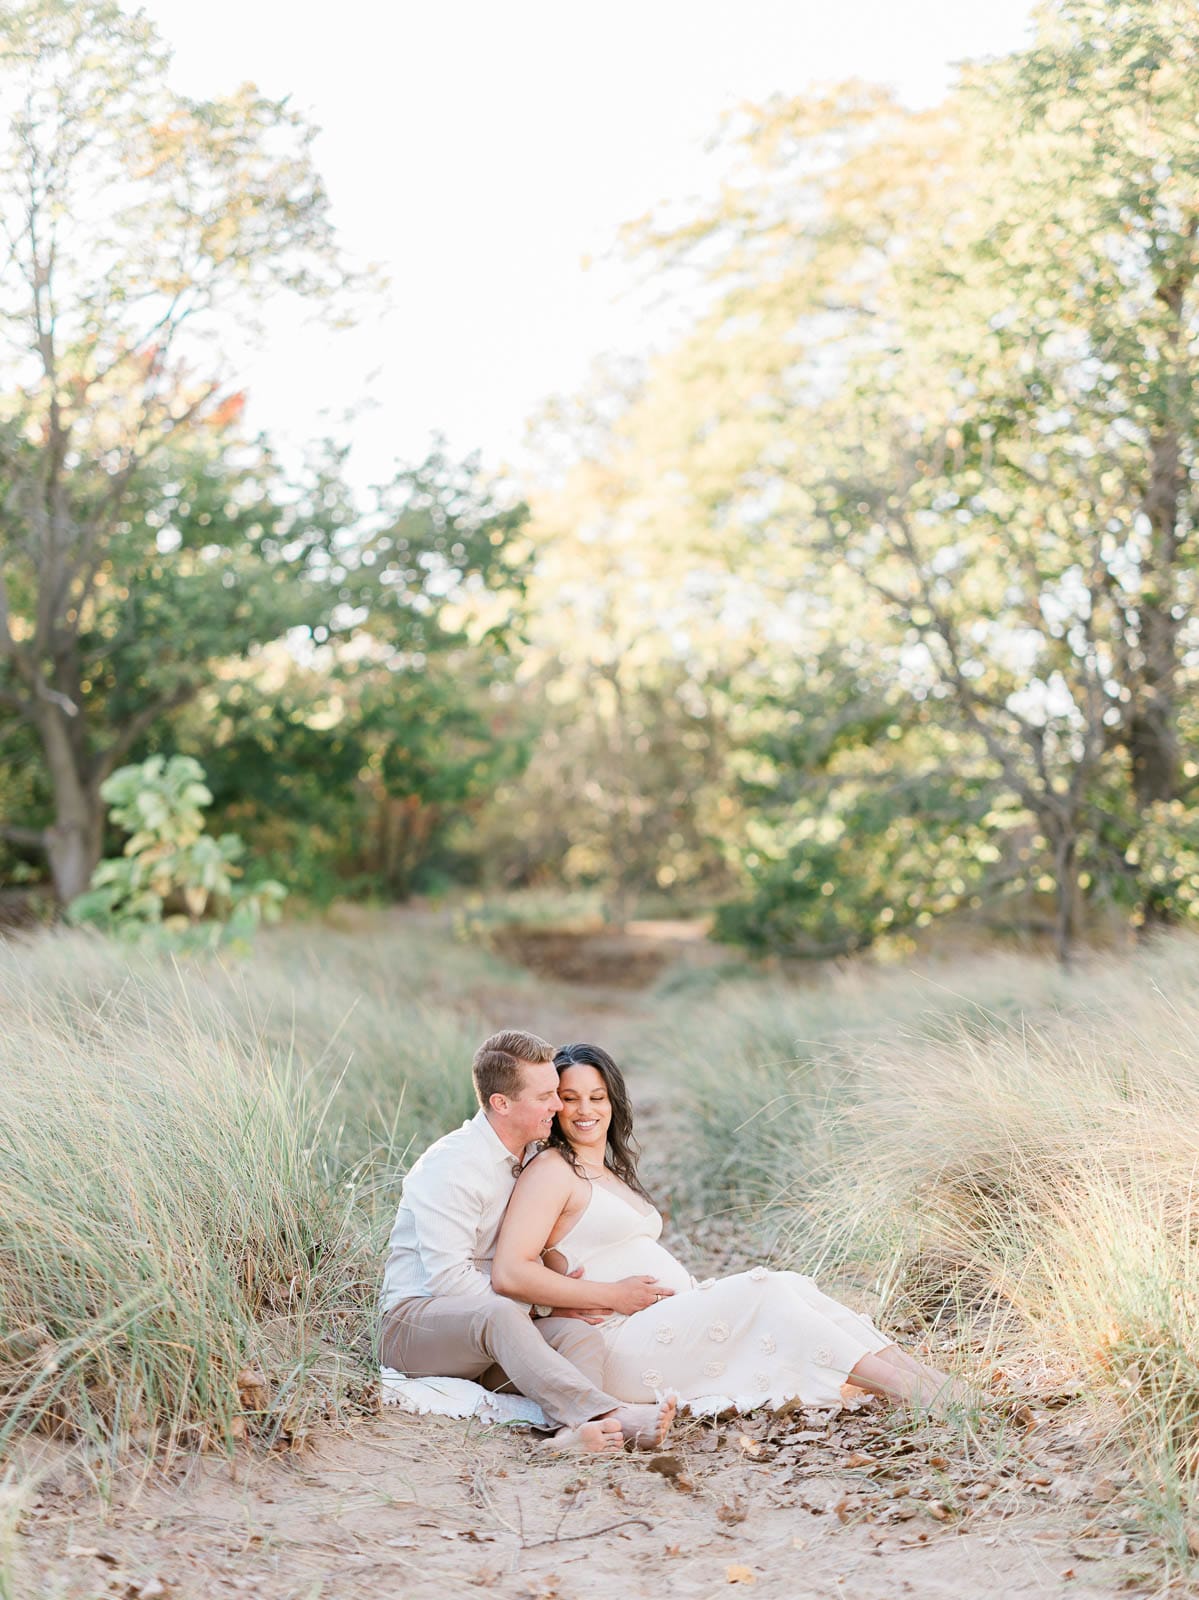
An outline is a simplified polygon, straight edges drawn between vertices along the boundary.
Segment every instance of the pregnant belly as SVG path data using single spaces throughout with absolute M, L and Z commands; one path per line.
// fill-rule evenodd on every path
M 585 1261 L 569 1260 L 570 1271 L 583 1265 L 585 1277 L 593 1281 L 612 1282 L 626 1277 L 643 1275 L 655 1277 L 661 1286 L 681 1292 L 692 1288 L 692 1277 L 665 1248 L 653 1240 L 642 1238 L 622 1242 L 621 1244 L 588 1252 Z

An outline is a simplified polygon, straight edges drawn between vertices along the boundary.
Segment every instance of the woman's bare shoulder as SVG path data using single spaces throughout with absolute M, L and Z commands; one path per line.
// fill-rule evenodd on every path
M 517 1181 L 518 1185 L 565 1189 L 576 1176 L 564 1156 L 555 1147 L 546 1147 L 536 1153 L 524 1166 Z

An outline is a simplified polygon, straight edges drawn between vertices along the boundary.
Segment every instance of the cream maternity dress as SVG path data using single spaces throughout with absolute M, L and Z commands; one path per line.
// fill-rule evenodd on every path
M 594 1183 L 584 1212 L 553 1248 L 566 1258 L 568 1272 L 581 1267 L 586 1278 L 606 1282 L 646 1273 L 677 1292 L 633 1316 L 610 1315 L 600 1327 L 608 1351 L 602 1384 L 607 1393 L 632 1403 L 673 1392 L 697 1414 L 781 1404 L 792 1398 L 816 1407 L 841 1403 L 841 1385 L 858 1361 L 893 1344 L 868 1320 L 825 1295 L 808 1276 L 763 1267 L 698 1283 L 660 1242 L 661 1215 Z

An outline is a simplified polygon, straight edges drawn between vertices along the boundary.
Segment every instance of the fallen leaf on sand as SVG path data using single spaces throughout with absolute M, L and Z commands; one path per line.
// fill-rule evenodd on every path
M 694 1491 L 694 1484 L 686 1473 L 684 1464 L 679 1456 L 668 1454 L 651 1457 L 647 1464 L 648 1470 L 661 1475 L 671 1482 L 676 1489 L 686 1493 Z
M 748 1514 L 747 1508 L 741 1496 L 734 1493 L 730 1502 L 722 1503 L 717 1510 L 716 1515 L 719 1521 L 727 1525 L 734 1525 L 745 1521 Z
M 524 1600 L 558 1600 L 561 1579 L 558 1574 L 550 1573 L 530 1580 L 526 1587 L 517 1592 Z
M 240 1405 L 244 1411 L 264 1411 L 268 1408 L 270 1397 L 268 1380 L 258 1368 L 246 1367 L 239 1371 L 236 1381 Z
M 745 1583 L 750 1584 L 756 1582 L 755 1574 L 747 1567 L 743 1565 L 730 1565 L 726 1571 L 726 1578 L 728 1583 Z

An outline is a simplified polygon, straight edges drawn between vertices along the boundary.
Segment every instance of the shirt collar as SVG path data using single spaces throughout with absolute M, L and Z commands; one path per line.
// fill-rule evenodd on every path
M 503 1165 L 511 1169 L 514 1175 L 518 1175 L 522 1165 L 522 1157 L 514 1157 L 512 1153 L 499 1137 L 487 1116 L 485 1111 L 480 1107 L 473 1120 L 479 1131 L 497 1166 Z

